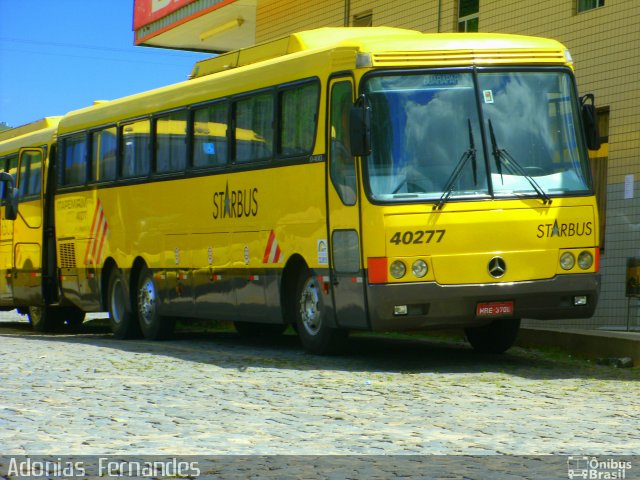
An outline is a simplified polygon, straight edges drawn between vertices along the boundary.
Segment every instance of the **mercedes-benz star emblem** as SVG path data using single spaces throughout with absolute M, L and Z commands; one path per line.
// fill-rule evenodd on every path
M 506 263 L 502 257 L 495 257 L 490 260 L 488 266 L 488 270 L 490 275 L 495 278 L 501 278 L 506 272 Z

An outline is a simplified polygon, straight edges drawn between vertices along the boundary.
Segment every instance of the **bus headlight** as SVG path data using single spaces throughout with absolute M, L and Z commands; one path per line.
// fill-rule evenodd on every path
M 574 255 L 570 252 L 566 252 L 561 255 L 560 260 L 560 265 L 562 269 L 567 270 L 571 270 L 575 265 L 575 259 Z
M 415 277 L 419 278 L 423 278 L 428 272 L 428 267 L 427 263 L 423 260 L 419 259 L 414 262 L 413 263 L 412 268 L 412 272 Z
M 406 267 L 402 261 L 397 260 L 393 262 L 392 262 L 389 268 L 390 273 L 393 278 L 398 279 L 402 278 L 406 273 Z
M 581 269 L 586 270 L 590 268 L 593 264 L 593 257 L 591 253 L 587 251 L 584 251 L 579 254 L 578 259 L 578 264 Z

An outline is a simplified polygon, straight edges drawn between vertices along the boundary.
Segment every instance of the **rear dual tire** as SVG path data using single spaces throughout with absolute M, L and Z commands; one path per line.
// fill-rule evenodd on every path
M 135 292 L 135 310 L 131 308 L 131 301 L 126 288 L 123 273 L 116 268 L 111 272 L 108 291 L 108 300 L 111 329 L 115 337 L 121 339 L 137 338 L 141 336 L 151 340 L 161 340 L 170 337 L 174 330 L 175 322 L 173 318 L 158 315 L 158 295 L 154 280 L 149 269 L 145 267 L 141 270 Z
M 157 309 L 158 295 L 154 280 L 149 270 L 145 267 L 141 272 L 136 297 L 137 313 L 141 330 L 144 337 L 151 340 L 163 340 L 169 338 L 173 333 L 175 326 L 175 318 L 158 315 Z

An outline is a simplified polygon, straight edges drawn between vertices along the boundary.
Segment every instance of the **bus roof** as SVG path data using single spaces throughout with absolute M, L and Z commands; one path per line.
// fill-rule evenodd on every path
M 480 54 L 486 59 L 496 56 L 501 57 L 508 51 L 519 50 L 521 58 L 536 51 L 538 59 L 542 53 L 560 61 L 564 60 L 565 47 L 557 41 L 543 38 L 503 34 L 469 33 L 447 33 L 427 34 L 412 30 L 388 27 L 347 28 L 343 27 L 326 27 L 292 34 L 283 38 L 231 52 L 197 62 L 189 78 L 195 78 L 303 51 L 344 47 L 352 47 L 360 52 L 373 53 L 380 52 L 381 56 L 373 57 L 373 66 L 381 66 L 390 60 L 389 52 L 429 52 L 430 56 L 423 60 L 441 61 L 446 57 L 450 57 L 453 51 L 457 51 L 459 60 L 468 62 Z M 400 62 L 408 60 L 401 55 L 394 60 Z
M 500 34 L 424 34 L 416 31 L 386 27 L 344 28 L 324 28 L 293 34 L 282 39 L 230 53 L 201 62 L 199 77 L 172 85 L 103 103 L 72 112 L 65 116 L 60 123 L 60 134 L 117 123 L 123 120 L 139 118 L 155 112 L 167 111 L 281 83 L 316 77 L 327 77 L 332 71 L 342 71 L 362 67 L 447 67 L 473 65 L 570 65 L 565 46 L 556 41 L 542 38 Z M 368 62 L 364 65 L 357 65 L 359 53 Z M 260 74 L 252 74 L 259 69 Z
M 16 152 L 21 148 L 26 147 L 38 147 L 48 143 L 56 136 L 57 127 L 59 122 L 62 117 L 49 117 L 21 126 L 0 132 L 0 156 Z
M 23 125 L 6 130 L 0 132 L 0 142 L 2 142 L 17 137 L 40 130 L 57 126 L 61 118 L 58 116 L 56 117 L 48 117 Z

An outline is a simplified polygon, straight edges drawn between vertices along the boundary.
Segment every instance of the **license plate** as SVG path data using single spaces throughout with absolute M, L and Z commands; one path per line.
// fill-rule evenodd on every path
M 478 303 L 476 310 L 476 317 L 493 317 L 512 316 L 514 311 L 514 304 L 511 300 L 507 302 L 494 302 Z

